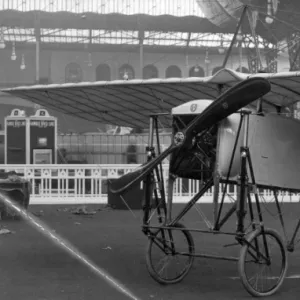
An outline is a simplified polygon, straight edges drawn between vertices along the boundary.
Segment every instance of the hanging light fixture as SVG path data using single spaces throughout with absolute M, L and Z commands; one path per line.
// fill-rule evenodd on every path
M 241 28 L 238 30 L 238 34 L 236 36 L 236 40 L 240 42 L 241 40 L 242 42 L 242 37 L 243 39 Z
M 267 15 L 265 19 L 265 20 L 267 24 L 271 24 L 273 23 L 273 19 L 272 17 L 273 13 L 273 9 L 272 0 L 268 0 L 267 9 Z
M 273 18 L 272 18 L 268 16 L 265 18 L 266 23 L 268 24 L 272 24 L 273 22 Z
M 224 54 L 225 52 L 225 51 L 224 47 L 219 47 L 218 51 L 220 55 L 221 54 Z
M 128 72 L 125 70 L 123 77 L 124 80 L 128 80 L 129 78 Z
M 194 67 L 194 71 L 197 73 L 198 73 L 200 69 L 198 64 Z
M 21 59 L 21 63 L 20 68 L 21 70 L 25 70 L 26 69 L 25 60 L 24 54 L 22 54 Z
M 207 51 L 206 49 L 205 63 L 206 64 L 210 64 L 209 55 L 208 49 Z
M 224 54 L 225 50 L 223 43 L 223 34 L 221 34 L 220 48 L 219 46 L 218 50 L 219 54 Z
M 92 62 L 91 53 L 89 53 L 88 56 L 88 66 L 91 67 L 92 67 Z
M 3 30 L 1 27 L 0 36 L 0 49 L 4 49 L 6 46 L 4 36 Z
M 15 61 L 17 57 L 16 55 L 15 46 L 15 42 L 13 42 L 12 47 L 12 49 L 11 60 Z

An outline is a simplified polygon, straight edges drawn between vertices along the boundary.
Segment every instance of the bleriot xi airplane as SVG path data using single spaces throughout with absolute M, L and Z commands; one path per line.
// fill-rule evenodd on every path
M 272 74 L 262 73 L 249 75 L 223 69 L 213 76 L 202 78 L 133 80 L 127 81 L 94 82 L 73 84 L 40 85 L 7 89 L 3 91 L 64 113 L 88 120 L 128 127 L 148 127 L 150 118 L 149 144 L 146 150 L 148 161 L 131 172 L 126 174 L 111 184 L 111 192 L 124 194 L 136 183 L 145 181 L 145 196 L 143 200 L 143 232 L 148 236 L 148 247 L 146 255 L 147 266 L 150 274 L 158 283 L 167 284 L 180 282 L 189 271 L 195 257 L 202 257 L 237 261 L 241 279 L 247 291 L 254 296 L 267 296 L 276 292 L 283 283 L 287 269 L 287 250 L 292 252 L 296 244 L 296 237 L 300 224 L 299 220 L 290 239 L 287 235 L 282 238 L 276 230 L 264 227 L 260 196 L 261 190 L 267 189 L 273 191 L 279 217 L 282 213 L 277 196 L 279 191 L 300 192 L 300 168 L 297 164 L 300 150 L 300 121 L 291 117 L 288 108 L 300 100 L 300 72 L 291 72 Z M 191 231 L 195 232 L 232 235 L 235 239 L 234 244 L 242 246 L 239 257 L 218 256 L 210 254 L 196 253 Z M 179 222 L 195 203 L 213 186 L 213 223 L 208 222 L 207 230 L 187 228 Z M 172 216 L 173 185 L 176 177 L 189 178 L 199 181 L 200 190 L 177 216 Z M 173 128 L 172 143 L 164 152 L 160 153 L 158 126 Z M 228 211 L 222 215 L 226 184 L 237 185 L 237 197 Z M 170 154 L 170 160 L 168 185 L 165 189 L 161 162 Z M 235 212 L 237 217 L 236 229 L 231 232 L 220 231 L 224 224 Z M 182 244 L 176 243 L 175 234 L 181 234 L 186 240 L 186 250 L 181 251 Z M 160 251 L 163 259 L 156 261 L 154 254 L 155 247 Z M 250 225 L 246 226 L 245 214 L 249 214 Z M 153 212 L 158 216 L 157 222 L 153 224 Z M 225 185 L 224 191 L 219 189 L 220 183 Z M 280 221 L 284 230 L 284 220 L 281 216 Z M 154 148 L 155 140 L 158 146 L 156 154 Z

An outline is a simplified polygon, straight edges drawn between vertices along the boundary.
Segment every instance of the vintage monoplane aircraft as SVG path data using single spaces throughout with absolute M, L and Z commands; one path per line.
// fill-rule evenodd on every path
M 160 283 L 166 284 L 180 282 L 189 271 L 195 257 L 202 257 L 238 261 L 240 277 L 247 291 L 254 296 L 268 296 L 276 292 L 283 283 L 287 270 L 287 250 L 294 251 L 296 235 L 300 225 L 299 220 L 292 237 L 285 245 L 281 236 L 273 229 L 265 228 L 259 198 L 259 190 L 264 189 L 271 189 L 274 193 L 279 215 L 282 216 L 277 196 L 279 191 L 300 192 L 300 168 L 297 164 L 300 145 L 300 122 L 292 117 L 287 109 L 300 100 L 300 72 L 291 72 L 272 74 L 261 73 L 249 75 L 223 69 L 213 76 L 202 78 L 136 80 L 52 85 L 40 85 L 7 89 L 3 91 L 53 109 L 82 118 L 122 126 L 147 128 L 150 122 L 149 144 L 146 149 L 148 161 L 134 171 L 123 176 L 110 185 L 113 193 L 125 193 L 136 183 L 144 181 L 145 187 L 143 231 L 149 238 L 147 253 L 147 264 L 150 275 Z M 241 249 L 239 258 L 196 253 L 191 231 L 232 235 Z M 206 230 L 187 228 L 179 222 L 195 203 L 214 185 L 213 202 L 214 224 Z M 202 187 L 177 216 L 172 216 L 173 185 L 176 177 L 191 178 L 199 181 Z M 238 196 L 227 213 L 222 215 L 224 196 L 219 189 L 219 183 L 238 185 Z M 173 139 L 168 149 L 160 153 L 158 129 L 160 125 L 166 127 L 173 128 Z M 237 225 L 235 232 L 225 232 L 220 229 L 234 212 L 237 216 Z M 173 236 L 178 232 L 184 235 L 187 245 L 187 251 L 178 251 Z M 162 167 L 162 160 L 170 155 L 168 186 L 165 191 Z M 177 270 L 179 263 L 178 257 L 186 259 L 181 270 L 172 275 L 164 271 L 172 264 Z M 156 246 L 161 250 L 165 260 L 160 261 L 156 269 L 153 252 Z M 251 226 L 247 228 L 244 222 L 248 204 Z M 152 211 L 157 211 L 159 225 L 152 223 Z M 154 150 L 154 141 L 156 137 L 158 156 Z M 254 195 L 256 208 L 254 211 L 251 195 Z M 252 276 L 252 263 L 258 271 Z M 281 216 L 280 221 L 284 228 L 284 221 Z

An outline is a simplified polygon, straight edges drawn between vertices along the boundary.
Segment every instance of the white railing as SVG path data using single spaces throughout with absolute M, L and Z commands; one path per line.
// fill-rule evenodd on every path
M 35 204 L 68 204 L 107 203 L 107 180 L 119 177 L 135 169 L 138 165 L 117 165 L 113 164 L 105 165 L 61 165 L 2 165 L 1 169 L 7 171 L 15 171 L 31 182 L 32 188 L 31 199 L 30 203 Z M 200 187 L 199 181 L 195 180 L 188 180 L 177 178 L 174 188 L 174 203 L 184 203 L 191 199 L 193 195 L 199 191 Z M 225 201 L 228 202 L 236 198 L 236 186 L 228 186 Z M 212 202 L 213 188 L 205 194 L 201 201 L 207 203 Z M 265 201 L 271 201 L 273 197 L 271 191 L 263 190 L 262 195 Z M 290 196 L 286 193 L 284 201 L 299 202 L 299 195 L 294 195 Z M 169 165 L 163 165 L 165 186 L 167 183 Z M 280 199 L 282 200 L 282 194 Z

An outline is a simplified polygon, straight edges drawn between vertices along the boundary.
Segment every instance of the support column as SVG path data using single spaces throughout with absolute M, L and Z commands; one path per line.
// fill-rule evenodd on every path
M 294 32 L 287 37 L 288 48 L 290 67 L 290 71 L 296 71 L 300 70 L 300 44 L 299 40 L 300 36 L 300 32 Z
M 36 39 L 35 56 L 35 80 L 38 85 L 40 82 L 40 39 L 40 16 L 38 11 L 35 15 L 35 35 Z
M 184 77 L 189 77 L 189 67 L 190 69 L 189 62 L 189 47 L 191 36 L 191 32 L 189 32 L 188 35 L 185 49 L 184 54 L 185 52 L 185 72 Z
M 144 32 L 143 30 L 139 30 L 139 75 L 138 77 L 142 79 L 143 77 L 144 60 L 144 50 L 143 46 L 144 36 Z
M 271 73 L 277 73 L 278 66 L 278 62 L 277 60 L 278 56 L 278 52 L 277 45 L 273 45 L 275 46 L 271 49 L 267 49 L 267 53 L 265 54 L 266 62 L 267 65 L 266 72 Z
M 237 25 L 236 30 L 233 37 L 231 41 L 231 43 L 226 53 L 222 66 L 222 68 L 226 68 L 227 63 L 233 47 L 236 42 L 236 38 L 239 32 L 242 25 L 242 23 L 246 14 L 247 10 L 247 6 L 245 5 L 242 12 L 241 16 Z
M 290 34 L 287 38 L 290 67 L 290 71 L 299 71 L 300 69 L 300 44 L 299 40 L 300 36 L 300 32 L 295 32 Z M 300 110 L 299 103 L 297 103 L 292 107 L 291 108 L 293 117 L 299 119 L 299 114 Z
M 139 63 L 139 70 L 140 76 L 138 77 L 142 79 L 143 78 L 143 74 L 144 60 L 144 53 L 143 44 L 140 44 L 139 51 L 140 62 Z
M 248 62 L 248 68 L 251 74 L 252 73 L 257 73 L 259 68 L 259 60 L 257 56 L 257 53 L 255 48 L 248 48 L 247 58 Z

